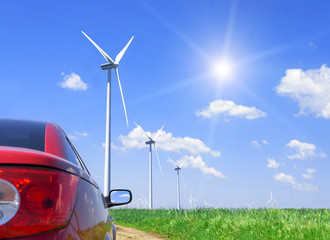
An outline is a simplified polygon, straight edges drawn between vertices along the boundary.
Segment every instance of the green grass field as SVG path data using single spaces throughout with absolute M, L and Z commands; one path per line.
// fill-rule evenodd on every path
M 185 210 L 167 210 L 161 209 L 155 210 L 133 209 L 111 209 L 110 212 L 115 219 L 115 224 L 127 226 L 146 231 L 158 233 L 165 238 L 172 239 L 254 239 L 277 239 L 281 240 L 286 239 L 323 239 L 330 240 L 330 210 L 326 209 L 222 209 L 207 209 Z

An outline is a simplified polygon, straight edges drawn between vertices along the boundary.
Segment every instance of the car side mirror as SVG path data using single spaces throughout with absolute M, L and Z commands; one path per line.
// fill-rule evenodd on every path
M 109 208 L 114 206 L 118 206 L 127 204 L 131 202 L 132 200 L 132 194 L 130 190 L 124 189 L 114 189 L 110 191 L 109 195 L 106 199 L 107 203 Z

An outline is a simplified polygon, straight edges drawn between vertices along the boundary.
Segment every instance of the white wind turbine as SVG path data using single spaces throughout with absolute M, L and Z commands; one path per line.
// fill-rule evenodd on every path
M 273 198 L 272 192 L 270 192 L 270 198 L 266 203 L 266 205 L 270 203 L 271 203 L 271 207 L 274 208 L 274 202 L 277 203 L 279 202 L 277 201 Z
M 140 209 L 141 207 L 141 203 L 144 204 L 144 208 L 147 208 L 148 204 L 148 203 L 144 198 L 144 194 L 142 194 L 141 198 L 138 199 L 138 200 L 140 203 Z
M 250 202 L 252 203 L 247 203 L 248 208 L 249 210 L 252 209 L 252 205 L 254 204 L 254 201 Z
M 190 193 L 189 192 L 190 197 L 188 201 L 188 203 L 190 207 L 191 210 L 193 207 L 194 202 L 197 202 L 197 199 L 194 199 Z
M 107 94 L 106 122 L 106 133 L 105 156 L 105 163 L 104 186 L 104 194 L 107 196 L 111 188 L 110 180 L 111 158 L 111 69 L 115 69 L 120 90 L 122 101 L 126 119 L 126 123 L 128 127 L 128 121 L 125 103 L 121 85 L 119 77 L 118 69 L 117 68 L 121 59 L 134 37 L 132 37 L 123 49 L 119 52 L 114 61 L 86 34 L 82 31 L 81 31 L 87 38 L 97 49 L 102 55 L 108 63 L 101 65 L 102 70 L 108 70 Z
M 174 166 L 176 171 L 177 171 L 177 209 L 180 210 L 180 186 L 179 181 L 180 171 L 185 161 L 185 160 L 179 165 L 174 162 L 171 158 L 168 158 L 168 162 L 169 162 Z
M 149 140 L 150 141 L 145 142 L 147 146 L 148 144 L 149 146 L 149 209 L 153 209 L 153 200 L 152 181 L 152 145 L 154 146 L 156 153 L 158 161 L 160 172 L 162 176 L 162 172 L 158 154 L 156 146 L 156 140 L 158 139 L 159 135 L 162 130 L 164 126 L 164 125 L 158 130 L 156 135 L 154 139 L 151 138 L 143 129 L 143 128 L 136 123 L 134 121 L 134 123 L 146 136 Z

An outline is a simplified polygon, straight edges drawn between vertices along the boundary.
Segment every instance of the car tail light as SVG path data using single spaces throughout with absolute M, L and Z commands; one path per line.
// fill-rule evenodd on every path
M 16 202 L 13 206 L 19 206 L 17 212 L 6 222 L 1 223 L 2 211 L 6 205 L 5 200 L 1 200 L 1 188 L 0 191 L 0 238 L 9 238 L 18 237 L 35 234 L 51 230 L 65 226 L 70 219 L 74 205 L 78 183 L 78 177 L 74 175 L 59 171 L 43 168 L 4 167 L 0 167 L 0 181 L 9 183 L 7 185 L 12 187 L 13 192 L 17 191 L 18 195 Z M 15 200 L 10 201 L 15 203 Z
M 16 214 L 19 207 L 20 201 L 19 194 L 16 188 L 12 184 L 7 181 L 3 180 L 0 179 L 0 225 L 2 225 L 6 223 L 12 219 Z

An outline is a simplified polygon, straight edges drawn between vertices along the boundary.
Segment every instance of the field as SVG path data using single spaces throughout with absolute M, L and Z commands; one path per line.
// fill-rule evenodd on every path
M 185 210 L 167 210 L 161 209 L 155 210 L 133 209 L 111 209 L 110 212 L 115 219 L 115 224 L 127 226 L 146 231 L 158 233 L 165 238 L 172 239 L 254 239 L 276 239 L 280 240 L 287 239 L 330 239 L 330 210 L 326 209 L 207 209 Z

